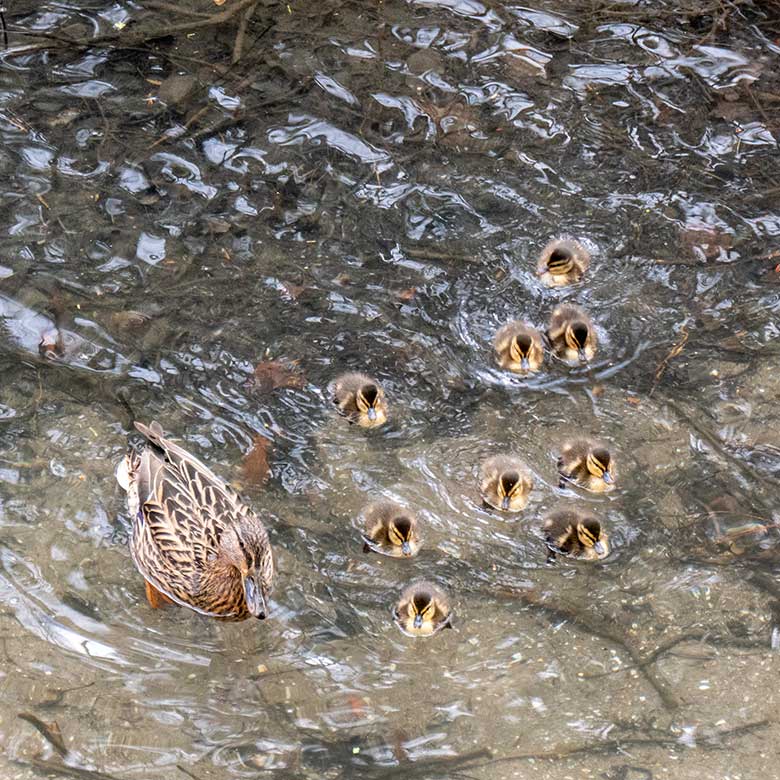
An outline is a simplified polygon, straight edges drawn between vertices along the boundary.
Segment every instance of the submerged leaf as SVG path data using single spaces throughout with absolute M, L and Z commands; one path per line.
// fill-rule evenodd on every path
M 270 471 L 269 459 L 269 455 L 272 445 L 271 441 L 267 438 L 260 435 L 256 435 L 253 440 L 253 445 L 249 452 L 244 457 L 242 465 L 242 475 L 245 482 L 252 485 L 259 486 L 264 484 L 268 479 Z
M 298 366 L 299 360 L 289 361 L 269 360 L 271 361 L 261 361 L 256 367 L 254 373 L 254 383 L 257 390 L 264 394 L 269 393 L 278 388 L 302 388 L 305 383 L 305 379 Z

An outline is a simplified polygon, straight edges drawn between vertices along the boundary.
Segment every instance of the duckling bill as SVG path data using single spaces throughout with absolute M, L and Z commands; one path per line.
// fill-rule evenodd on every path
M 350 423 L 356 423 L 362 427 L 371 428 L 383 425 L 387 419 L 387 404 L 383 390 L 377 381 L 363 373 L 345 373 L 335 379 L 332 385 L 332 395 L 334 404 L 338 407 L 339 413 L 348 419 Z
M 539 257 L 537 265 L 537 274 L 543 283 L 549 286 L 564 286 L 578 282 L 589 268 L 590 262 L 590 255 L 588 251 L 580 242 L 569 239 L 556 239 L 549 242 L 542 251 Z
M 610 492 L 615 489 L 617 477 L 615 459 L 609 448 L 602 443 L 589 439 L 584 438 L 566 442 L 562 445 L 558 462 L 558 467 L 560 478 L 559 487 L 565 487 L 567 482 L 571 482 L 582 488 L 594 492 Z
M 530 471 L 520 459 L 509 455 L 499 455 L 486 459 L 480 467 L 480 493 L 485 503 L 492 508 L 507 512 L 519 512 L 527 505 L 533 484 L 533 479 Z
M 416 555 L 419 550 L 420 542 L 418 531 L 418 521 L 415 515 L 394 501 L 379 501 L 370 504 L 362 511 L 365 523 L 364 537 L 364 552 L 373 551 L 393 557 L 410 557 Z
M 410 636 L 430 636 L 445 628 L 451 628 L 453 613 L 449 598 L 439 587 L 429 581 L 419 580 L 409 585 L 402 593 L 393 611 L 394 622 L 406 634 Z
M 548 515 L 543 524 L 546 542 L 551 554 L 547 561 L 553 561 L 556 554 L 590 561 L 603 559 L 609 555 L 610 549 L 607 535 L 596 518 L 588 512 L 578 510 L 560 509 Z
M 153 608 L 172 602 L 208 616 L 237 621 L 253 616 L 262 620 L 266 617 L 274 573 L 272 549 L 264 524 L 224 482 L 193 456 L 166 437 L 159 423 L 153 422 L 148 426 L 136 422 L 135 427 L 147 440 L 140 450 L 131 449 L 117 468 L 117 479 L 127 493 L 128 505 L 133 524 L 130 548 L 134 564 L 146 582 L 147 599 Z
M 537 372 L 542 368 L 544 359 L 544 348 L 541 334 L 534 328 L 520 321 L 511 321 L 503 326 L 496 332 L 493 344 L 496 362 L 502 369 L 521 374 L 533 373 Z
M 555 308 L 551 316 L 547 332 L 547 336 L 553 353 L 562 360 L 571 364 L 586 363 L 594 358 L 598 344 L 593 322 L 584 310 L 578 306 L 568 304 L 564 304 Z

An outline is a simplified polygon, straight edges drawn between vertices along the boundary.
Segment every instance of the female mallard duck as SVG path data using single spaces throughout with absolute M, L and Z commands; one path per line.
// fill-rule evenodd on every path
M 348 418 L 351 423 L 356 423 L 363 427 L 371 428 L 380 426 L 386 422 L 387 416 L 387 404 L 384 393 L 380 385 L 373 378 L 361 373 L 345 373 L 334 380 L 332 387 L 333 401 L 338 407 L 340 414 Z
M 537 274 L 543 283 L 549 286 L 564 286 L 578 282 L 587 270 L 590 264 L 590 254 L 586 248 L 576 240 L 566 239 L 556 239 L 549 242 L 542 251 L 539 257 L 537 265 Z
M 583 438 L 570 441 L 563 444 L 557 463 L 560 476 L 559 487 L 565 487 L 567 482 L 572 482 L 585 489 L 595 492 L 609 492 L 615 489 L 616 476 L 615 461 L 609 449 L 597 441 Z
M 510 455 L 499 455 L 486 459 L 480 467 L 480 492 L 485 503 L 496 509 L 512 512 L 519 512 L 527 505 L 533 484 L 533 479 L 530 471 L 520 459 Z
M 364 538 L 364 552 L 374 551 L 393 557 L 410 557 L 417 554 L 420 544 L 418 533 L 418 522 L 415 515 L 393 501 L 380 501 L 369 504 L 363 511 L 365 525 Z
M 162 427 L 155 421 L 148 426 L 135 422 L 135 428 L 148 440 L 141 451 L 130 450 L 117 469 L 117 479 L 128 494 L 128 503 L 133 525 L 130 548 L 134 563 L 146 582 L 146 597 L 153 609 L 171 601 L 205 615 L 232 620 L 243 620 L 251 616 L 266 618 L 274 570 L 272 551 L 267 532 L 259 518 L 243 504 L 227 485 L 194 457 L 165 437 Z
M 552 314 L 547 331 L 547 336 L 553 351 L 560 359 L 571 363 L 578 362 L 583 363 L 593 359 L 597 346 L 597 340 L 592 321 L 583 309 L 577 306 L 569 304 L 564 304 L 555 308 Z
M 522 374 L 539 371 L 543 365 L 544 355 L 544 348 L 541 335 L 536 329 L 518 321 L 511 321 L 503 326 L 496 332 L 493 344 L 497 363 L 503 369 Z
M 393 616 L 396 623 L 403 632 L 411 636 L 430 636 L 444 628 L 451 628 L 451 621 L 453 614 L 449 599 L 439 587 L 428 581 L 420 580 L 412 583 L 403 591 L 398 602 L 393 611 Z
M 549 514 L 543 524 L 547 545 L 551 553 L 547 560 L 554 560 L 556 553 L 586 560 L 599 560 L 606 557 L 610 550 L 607 535 L 596 518 L 588 512 L 579 510 L 559 509 Z

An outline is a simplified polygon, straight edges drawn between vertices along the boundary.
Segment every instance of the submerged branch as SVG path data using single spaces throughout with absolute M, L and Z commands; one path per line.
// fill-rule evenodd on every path
M 59 46 L 83 49 L 106 46 L 111 46 L 119 49 L 136 47 L 147 42 L 183 33 L 190 33 L 220 25 L 233 19 L 237 14 L 257 4 L 258 0 L 238 0 L 223 11 L 190 21 L 170 25 L 158 24 L 139 25 L 139 29 L 116 31 L 93 37 L 70 38 L 65 36 L 46 35 L 50 42 L 41 42 L 11 49 L 5 52 L 6 57 L 22 56 L 59 45 Z
M 496 758 L 474 766 L 478 767 L 520 761 L 545 760 L 562 760 L 572 758 L 620 752 L 630 747 L 662 747 L 666 748 L 683 747 L 678 737 L 670 736 L 652 737 L 630 737 L 610 739 L 599 743 L 590 743 L 586 745 L 566 746 L 550 751 L 538 753 L 523 753 Z M 718 731 L 703 739 L 704 747 L 717 748 L 722 741 L 738 737 L 769 726 L 771 722 L 768 718 L 729 729 Z
M 533 591 L 502 586 L 506 593 L 533 608 L 539 609 L 559 620 L 564 620 L 580 628 L 590 635 L 609 641 L 622 649 L 656 692 L 666 708 L 673 710 L 680 707 L 681 703 L 668 684 L 655 670 L 645 664 L 645 658 L 632 640 L 611 621 L 606 618 L 602 621 L 591 617 L 558 602 L 552 604 L 547 597 L 541 596 Z

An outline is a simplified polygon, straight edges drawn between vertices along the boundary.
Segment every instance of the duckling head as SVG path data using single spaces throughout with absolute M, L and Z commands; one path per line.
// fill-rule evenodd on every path
M 382 425 L 386 420 L 386 404 L 381 390 L 375 383 L 366 383 L 359 388 L 356 395 L 356 402 L 359 413 L 358 423 L 364 427 L 374 427 Z
M 581 363 L 587 362 L 588 358 L 586 348 L 590 339 L 590 327 L 586 322 L 580 321 L 574 321 L 567 326 L 565 333 L 566 346 L 571 350 L 576 352 Z
M 586 464 L 589 474 L 598 479 L 602 479 L 607 486 L 614 486 L 614 475 L 611 468 L 612 464 L 612 459 L 609 451 L 602 447 L 598 447 L 589 452 L 586 459 Z
M 391 519 L 388 528 L 388 537 L 392 544 L 401 547 L 402 556 L 410 556 L 414 554 L 414 524 L 411 518 L 405 515 L 401 515 Z
M 409 634 L 429 635 L 435 632 L 439 627 L 436 622 L 437 611 L 438 607 L 436 597 L 427 590 L 421 589 L 414 593 L 397 616 L 402 627 Z
M 268 613 L 268 606 L 274 572 L 274 562 L 268 538 L 264 529 L 253 525 L 237 525 L 225 529 L 220 540 L 220 554 L 227 563 L 237 569 L 241 577 L 247 610 L 255 617 L 263 621 Z
M 513 361 L 520 364 L 521 370 L 526 371 L 531 369 L 530 357 L 533 344 L 533 340 L 530 335 L 524 334 L 515 335 L 510 344 L 510 356 Z
M 551 253 L 547 260 L 546 269 L 552 276 L 563 276 L 575 270 L 574 256 L 571 250 L 565 246 L 557 246 Z
M 517 504 L 522 504 L 527 490 L 525 482 L 521 476 L 517 471 L 505 471 L 500 474 L 497 483 L 497 492 L 500 503 L 500 508 L 505 511 L 522 508 Z
M 591 517 L 579 522 L 576 528 L 577 537 L 582 545 L 587 549 L 592 549 L 597 556 L 602 557 L 607 554 L 608 548 L 599 522 Z

